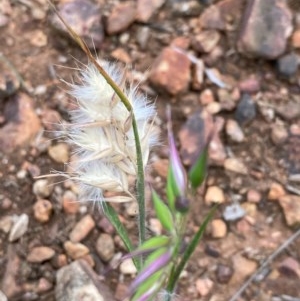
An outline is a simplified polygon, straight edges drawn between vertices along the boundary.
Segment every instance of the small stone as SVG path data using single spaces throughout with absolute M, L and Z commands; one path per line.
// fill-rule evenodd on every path
M 292 257 L 288 257 L 282 261 L 279 266 L 278 269 L 280 273 L 285 275 L 289 277 L 293 277 L 300 278 L 300 266 L 299 262 Z
M 8 300 L 5 294 L 0 290 L 0 301 L 8 301 Z
M 67 265 L 68 263 L 68 259 L 66 255 L 64 254 L 60 254 L 56 256 L 55 256 L 52 261 L 52 262 L 55 267 L 56 268 L 60 268 Z
M 206 109 L 206 110 L 209 114 L 214 115 L 220 112 L 221 111 L 221 107 L 220 103 L 216 102 L 212 102 L 208 104 L 205 109 Z
M 244 174 L 244 175 L 248 174 L 248 169 L 240 159 L 236 158 L 227 158 L 224 163 L 224 167 L 226 170 L 240 174 Z
M 162 226 L 160 222 L 157 218 L 150 218 L 149 221 L 149 229 L 156 235 L 161 235 L 163 230 Z
M 256 106 L 250 95 L 246 94 L 243 94 L 241 99 L 237 106 L 235 113 L 235 118 L 240 125 L 245 125 L 251 122 L 256 116 Z
M 141 22 L 148 22 L 156 11 L 165 3 L 165 0 L 138 0 L 137 3 L 137 14 L 136 19 Z
M 31 250 L 30 251 L 26 258 L 28 262 L 35 263 L 41 263 L 50 259 L 55 255 L 55 251 L 52 249 L 48 247 L 44 246 L 39 246 L 41 247 L 36 247 Z
M 4 27 L 8 24 L 10 19 L 8 19 L 10 18 L 6 16 L 0 12 L 0 28 L 3 27 Z
M 115 229 L 110 222 L 107 217 L 103 216 L 105 217 L 102 217 L 98 224 L 98 225 L 102 231 L 106 233 L 111 235 L 115 233 Z
M 300 107 L 298 103 L 297 102 L 289 101 L 287 103 L 280 105 L 276 106 L 275 111 L 276 109 L 276 113 L 282 117 L 284 119 L 288 121 L 298 118 L 300 115 Z
M 256 216 L 257 210 L 256 204 L 248 202 L 246 202 L 241 205 L 241 206 L 245 211 L 248 217 L 249 216 L 254 218 Z
M 38 29 L 30 33 L 30 44 L 36 47 L 43 47 L 47 45 L 47 41 L 48 43 L 47 37 L 44 32 Z
M 292 15 L 287 6 L 287 2 L 282 0 L 279 1 L 275 0 L 257 0 L 255 1 L 249 1 L 248 6 L 245 10 L 244 19 L 244 26 L 243 26 L 240 34 L 240 38 L 238 42 L 238 47 L 241 52 L 252 57 L 270 59 L 274 59 L 283 54 L 286 48 L 288 38 L 292 32 Z
M 219 102 L 220 102 L 222 109 L 226 110 L 227 111 L 231 111 L 236 107 L 236 103 L 233 98 L 231 94 L 230 94 L 228 90 L 224 89 L 218 89 L 217 93 Z
M 38 282 L 36 290 L 37 293 L 44 293 L 52 289 L 53 288 L 53 284 L 45 278 L 43 278 L 43 277 L 39 279 Z
M 246 212 L 245 211 L 240 205 L 239 203 L 233 203 L 232 205 L 226 206 L 226 207 L 223 213 L 223 216 L 226 221 L 234 221 L 241 218 L 245 216 Z
M 7 234 L 8 233 L 9 233 L 11 229 L 13 224 L 13 220 L 11 216 L 3 216 L 0 220 L 0 230 Z
M 205 68 L 203 60 L 197 59 L 194 64 L 193 69 L 192 86 L 194 90 L 200 90 L 202 87 L 204 79 L 204 72 Z
M 190 80 L 190 69 L 191 63 L 188 57 L 184 54 L 172 48 L 168 47 L 163 49 L 161 53 L 156 59 L 153 64 L 152 70 L 149 78 L 152 84 L 157 87 L 162 89 L 173 95 L 176 95 L 187 90 Z
M 176 37 L 172 40 L 171 45 L 172 46 L 176 48 L 177 47 L 186 50 L 188 50 L 190 45 L 190 38 L 185 36 L 180 36 Z M 195 58 L 195 63 L 196 65 L 198 61 L 202 61 L 199 59 Z
M 128 286 L 123 283 L 118 282 L 118 283 L 116 287 L 114 297 L 119 301 L 125 300 L 128 295 Z
M 259 92 L 261 88 L 260 81 L 255 77 L 251 77 L 244 80 L 239 83 L 239 88 L 242 92 L 247 93 L 255 93 Z
M 136 36 L 137 42 L 141 49 L 144 50 L 146 49 L 149 41 L 150 32 L 150 28 L 147 26 L 143 26 L 138 28 Z
M 65 1 L 61 2 L 58 6 L 58 13 L 73 30 L 87 43 L 88 47 L 93 49 L 102 47 L 104 36 L 104 32 L 102 24 L 102 19 L 100 11 L 99 6 L 88 0 L 72 0 L 70 1 Z M 54 28 L 68 36 L 69 36 L 69 33 L 56 14 L 51 17 L 51 24 Z
M 128 203 L 124 206 L 126 206 L 126 211 L 127 215 L 131 217 L 135 217 L 137 216 L 139 211 L 138 209 L 138 205 L 137 201 L 133 201 L 129 203 Z
M 109 35 L 111 35 L 125 31 L 135 20 L 137 12 L 136 9 L 136 4 L 133 2 L 128 1 L 130 2 L 117 3 L 108 17 L 106 24 L 106 30 Z
M 75 260 L 76 259 L 80 258 L 88 254 L 89 253 L 89 249 L 84 245 L 80 243 L 74 243 L 70 241 L 66 241 L 64 244 L 64 248 L 66 251 L 69 257 L 70 257 Z
M 300 61 L 298 57 L 295 53 L 291 53 L 283 56 L 277 60 L 277 66 L 279 74 L 285 77 L 291 77 L 297 73 L 298 67 Z
M 275 125 L 272 127 L 271 136 L 272 141 L 275 145 L 279 145 L 283 143 L 287 140 L 288 136 L 288 132 L 285 128 L 284 126 L 279 125 Z
M 47 179 L 41 179 L 36 181 L 35 181 L 33 185 L 33 193 L 38 197 L 42 198 L 46 198 L 50 196 L 52 192 L 53 188 L 52 184 L 51 186 Z
M 208 206 L 209 205 L 216 203 L 220 204 L 225 202 L 225 198 L 223 190 L 217 186 L 209 186 L 205 195 L 205 202 Z
M 63 205 L 63 209 L 65 213 L 70 214 L 75 214 L 79 211 L 80 205 L 76 194 L 70 190 L 67 190 L 63 195 L 62 199 Z
M 200 95 L 200 100 L 201 104 L 205 106 L 206 105 L 210 103 L 215 102 L 214 94 L 213 94 L 212 90 L 207 88 L 208 89 L 203 90 Z
M 115 247 L 114 242 L 112 238 L 109 234 L 103 233 L 98 238 L 96 242 L 96 249 L 97 253 L 102 261 L 106 262 L 110 261 L 113 257 L 115 252 Z
M 137 273 L 137 270 L 132 260 L 133 259 L 127 258 L 129 259 L 125 259 L 120 265 L 120 270 L 123 275 L 133 275 Z
M 28 230 L 29 218 L 27 214 L 21 214 L 20 216 L 16 217 L 16 218 L 12 227 L 10 231 L 9 238 L 8 237 L 9 242 L 13 242 L 17 240 L 24 235 L 27 231 Z
M 285 218 L 286 221 L 288 226 L 298 226 L 300 223 L 300 197 L 295 195 L 286 195 L 279 198 L 279 203 L 283 210 Z
M 236 30 L 238 25 L 240 24 L 241 17 L 243 10 L 243 5 L 244 7 L 243 1 L 237 0 L 224 0 L 220 1 L 214 5 L 211 5 L 201 14 L 199 22 L 203 28 L 223 30 Z
M 193 42 L 193 46 L 195 50 L 201 53 L 208 53 L 212 51 L 215 46 L 216 48 L 216 46 L 220 40 L 221 36 L 219 32 L 215 30 L 205 30 L 196 35 Z
M 48 148 L 48 153 L 52 160 L 53 159 L 55 162 L 60 163 L 67 163 L 69 159 L 69 148 L 67 144 L 65 143 L 59 143 L 57 144 Z
M 97 301 L 115 301 L 114 297 L 108 287 L 104 285 L 103 281 L 99 280 L 99 275 L 95 273 L 91 267 L 83 260 L 76 260 L 70 264 L 59 269 L 56 273 L 56 279 L 55 296 L 53 296 L 53 300 L 60 301 Z
M 225 222 L 221 219 L 216 219 L 211 222 L 211 234 L 213 238 L 224 238 L 226 236 L 227 232 L 227 227 Z
M 34 216 L 36 220 L 42 223 L 45 223 L 49 221 L 52 213 L 53 207 L 50 201 L 44 199 L 40 199 L 33 205 Z
M 217 165 L 223 165 L 225 160 L 227 156 L 225 148 L 220 137 L 224 124 L 224 118 L 219 116 L 215 118 L 214 127 L 214 128 L 217 129 L 212 132 L 214 133 L 209 145 L 209 159 Z M 210 133 L 208 128 L 205 133 Z
M 95 225 L 95 223 L 91 215 L 86 215 L 78 222 L 77 223 L 71 232 L 69 236 L 70 240 L 75 243 L 81 241 L 88 236 L 89 233 L 94 229 Z
M 198 17 L 201 12 L 202 8 L 199 2 L 199 1 L 194 0 L 190 0 L 188 1 L 177 1 L 173 3 L 172 3 L 171 7 L 174 15 L 176 17 Z
M 237 142 L 239 143 L 244 141 L 245 137 L 243 131 L 239 125 L 236 121 L 232 119 L 228 119 L 226 123 L 226 133 L 230 138 L 232 141 Z
M 222 264 L 218 264 L 216 272 L 216 276 L 219 283 L 223 284 L 227 284 L 230 280 L 233 274 L 233 269 L 230 267 L 226 265 Z
M 247 259 L 238 253 L 232 257 L 233 264 L 234 274 L 231 280 L 231 283 L 240 283 L 255 272 L 257 268 L 257 263 L 254 261 Z
M 6 122 L 4 126 L 0 128 L 0 151 L 6 153 L 10 153 L 27 145 L 34 139 L 41 130 L 41 124 L 39 119 L 34 108 L 33 100 L 25 94 L 20 93 L 9 99 L 5 106 L 4 110 L 4 114 Z
M 286 194 L 284 187 L 280 184 L 275 182 L 273 182 L 270 187 L 270 188 L 267 199 L 270 200 L 277 200 Z
M 41 114 L 41 120 L 44 127 L 46 129 L 50 131 L 54 131 L 58 130 L 58 125 L 60 120 L 62 120 L 62 118 L 58 111 L 51 109 L 44 109 Z M 47 87 L 44 85 L 39 85 L 35 90 L 35 94 L 37 93 L 41 93 L 43 89 L 42 87 L 45 87 L 45 92 L 44 90 L 45 94 L 47 90 L 46 91 Z
M 262 197 L 261 193 L 256 190 L 252 189 L 249 189 L 247 193 L 247 201 L 251 203 L 259 203 L 261 201 Z
M 300 29 L 297 30 L 293 33 L 291 41 L 292 41 L 292 46 L 295 48 L 300 48 Z
M 208 278 L 205 278 L 201 279 L 197 279 L 196 282 L 196 288 L 199 295 L 203 297 L 209 294 L 213 287 L 213 281 Z
M 244 235 L 248 233 L 251 229 L 251 225 L 249 223 L 246 219 L 246 218 L 247 217 L 243 218 L 238 221 L 237 220 L 236 226 L 237 232 Z
M 9 198 L 4 198 L 1 202 L 1 204 L 0 205 L 3 210 L 5 210 L 10 209 L 13 203 Z
M 131 58 L 127 52 L 122 48 L 117 48 L 111 52 L 111 55 L 115 60 L 120 61 L 126 64 L 128 64 L 132 62 Z

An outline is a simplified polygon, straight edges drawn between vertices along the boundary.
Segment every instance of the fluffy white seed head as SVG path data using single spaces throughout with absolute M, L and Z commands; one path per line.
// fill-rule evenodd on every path
M 93 64 L 88 64 L 85 69 L 80 72 L 78 84 L 70 84 L 71 88 L 70 93 L 77 101 L 77 108 L 71 112 L 71 121 L 72 125 L 67 128 L 69 141 L 73 146 L 76 159 L 71 165 L 73 172 L 70 177 L 79 183 L 82 200 L 123 202 L 133 200 L 129 187 L 129 177 L 136 176 L 137 172 L 135 142 L 131 121 L 132 116 L 111 87 Z M 126 86 L 124 79 L 124 70 L 111 63 L 105 62 L 100 65 L 121 89 L 133 106 L 133 113 L 137 122 L 143 157 L 144 168 L 147 163 L 151 146 L 156 143 L 156 134 L 151 123 L 155 114 L 155 106 L 149 103 L 146 97 L 137 93 L 137 86 L 132 85 Z M 105 197 L 106 191 L 119 194 L 109 198 Z

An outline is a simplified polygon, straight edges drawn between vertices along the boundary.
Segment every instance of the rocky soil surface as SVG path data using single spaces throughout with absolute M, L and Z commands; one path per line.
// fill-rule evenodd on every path
M 227 300 L 300 301 L 300 241 L 298 237 L 300 220 L 300 2 L 296 0 L 152 0 L 123 1 L 117 0 L 58 0 L 55 4 L 62 17 L 83 37 L 101 60 L 106 59 L 133 66 L 129 73 L 131 80 L 140 83 L 140 89 L 156 102 L 158 109 L 157 127 L 161 129 L 161 145 L 154 149 L 147 179 L 163 195 L 168 163 L 168 151 L 165 140 L 166 128 L 165 107 L 171 104 L 178 143 L 184 164 L 189 167 L 213 131 L 213 135 L 209 149 L 209 174 L 206 181 L 206 189 L 200 189 L 191 204 L 191 213 L 186 239 L 191 237 L 213 204 L 220 203 L 219 209 L 207 230 L 204 238 L 182 276 L 178 290 L 178 301 L 223 301 Z M 76 79 L 76 72 L 87 63 L 87 59 L 76 44 L 72 41 L 45 0 L 1 0 L 0 5 L 0 300 L 58 300 L 83 300 L 82 296 L 94 300 L 124 300 L 126 290 L 136 271 L 129 259 L 116 268 L 116 263 L 126 251 L 118 235 L 98 209 L 85 202 L 79 202 L 76 183 L 49 178 L 35 179 L 54 170 L 65 170 L 72 150 L 59 137 L 58 124 L 68 122 L 68 112 L 72 105 L 65 83 Z M 136 204 L 130 203 L 118 207 L 119 214 L 132 236 L 136 237 Z M 149 229 L 154 233 L 161 233 L 161 226 L 149 208 Z

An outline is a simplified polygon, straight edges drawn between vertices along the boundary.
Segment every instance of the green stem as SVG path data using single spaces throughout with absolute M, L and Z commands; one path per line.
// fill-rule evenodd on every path
M 118 215 L 114 209 L 109 203 L 105 202 L 103 202 L 103 211 L 105 215 L 109 220 L 110 222 L 114 227 L 124 243 L 129 252 L 133 252 L 134 248 L 129 237 L 128 233 L 126 229 L 119 219 Z M 132 258 L 136 266 L 137 270 L 141 270 L 140 262 L 136 259 Z
M 192 240 L 186 249 L 178 265 L 172 272 L 173 272 L 170 276 L 167 288 L 168 293 L 165 301 L 169 301 L 171 300 L 171 296 L 173 293 L 178 280 L 186 264 L 191 256 L 195 250 L 199 242 L 202 237 L 205 230 L 215 211 L 217 207 L 218 206 L 214 206 L 210 211 L 194 236 Z
M 146 238 L 146 227 L 145 223 L 146 219 L 145 202 L 145 186 L 144 171 L 142 153 L 139 137 L 137 125 L 135 118 L 133 118 L 133 122 L 132 122 L 136 145 L 137 163 L 137 196 L 139 211 L 139 245 L 142 245 Z

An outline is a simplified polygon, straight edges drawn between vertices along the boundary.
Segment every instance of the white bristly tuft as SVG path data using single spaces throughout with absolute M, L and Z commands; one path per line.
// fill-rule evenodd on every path
M 129 177 L 136 177 L 137 172 L 135 144 L 131 120 L 131 115 L 114 91 L 92 63 L 80 72 L 80 84 L 70 84 L 70 94 L 77 100 L 77 108 L 71 112 L 71 125 L 67 127 L 68 139 L 73 146 L 75 160 L 71 163 L 72 171 L 70 178 L 79 183 L 81 199 L 99 202 L 107 201 L 116 202 L 124 202 L 134 200 L 129 190 Z M 125 87 L 124 72 L 113 63 L 105 62 L 101 64 L 103 68 L 114 81 L 122 90 L 132 104 L 133 112 L 137 122 L 143 157 L 144 168 L 148 160 L 150 147 L 156 142 L 156 136 L 151 123 L 155 114 L 155 106 L 149 103 L 146 97 L 137 93 L 137 87 L 132 85 Z M 107 191 L 111 193 L 112 197 L 105 197 Z

